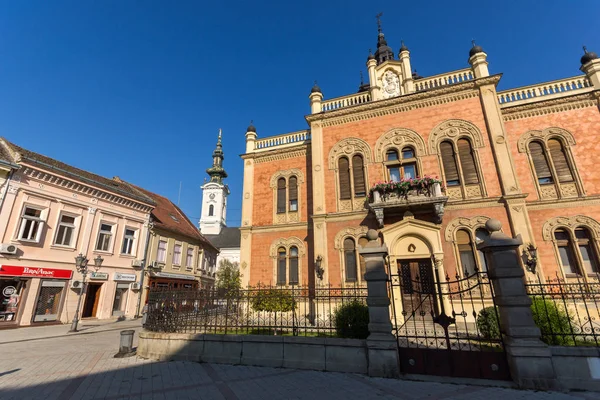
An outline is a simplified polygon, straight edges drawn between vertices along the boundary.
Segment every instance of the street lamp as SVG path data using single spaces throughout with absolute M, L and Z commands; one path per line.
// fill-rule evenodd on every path
M 86 287 L 86 279 L 88 271 L 87 265 L 88 266 L 89 259 L 81 253 L 75 258 L 77 271 L 83 275 L 82 287 L 80 289 L 76 311 L 72 323 L 71 328 L 68 332 L 77 332 L 78 330 L 79 315 L 82 296 L 84 291 Z M 99 254 L 94 260 L 94 268 L 96 272 L 99 270 L 104 260 Z

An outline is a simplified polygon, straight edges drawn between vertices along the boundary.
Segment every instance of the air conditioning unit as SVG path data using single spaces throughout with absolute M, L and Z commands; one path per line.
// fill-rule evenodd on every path
M 0 244 L 0 254 L 9 254 L 13 255 L 16 254 L 17 250 L 17 246 L 12 244 Z
M 134 290 L 140 290 L 141 286 L 139 282 L 134 282 L 132 283 L 131 284 L 131 289 Z
M 132 261 L 132 267 L 136 267 L 141 268 L 143 265 L 143 260 L 136 259 Z
M 80 290 L 83 286 L 83 282 L 78 280 L 72 280 L 70 284 L 70 288 L 74 289 L 78 289 Z
M 152 267 L 155 269 L 162 269 L 164 267 L 164 263 L 156 261 L 155 260 L 152 264 Z

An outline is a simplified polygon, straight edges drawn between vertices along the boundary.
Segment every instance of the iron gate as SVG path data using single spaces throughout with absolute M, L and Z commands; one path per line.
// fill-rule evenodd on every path
M 390 293 L 393 330 L 397 338 L 401 371 L 406 374 L 423 374 L 443 376 L 511 380 L 502 340 L 492 285 L 486 273 L 475 272 L 465 277 L 455 276 L 452 281 L 447 275 L 441 280 L 437 268 L 433 269 L 431 259 L 418 259 L 416 260 L 397 260 L 396 272 L 392 264 L 390 271 Z M 476 324 L 479 312 L 486 307 L 496 317 L 487 320 L 494 324 L 493 329 L 481 333 Z

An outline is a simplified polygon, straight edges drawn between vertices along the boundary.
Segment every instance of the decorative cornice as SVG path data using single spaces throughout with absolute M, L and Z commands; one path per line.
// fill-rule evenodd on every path
M 477 208 L 494 207 L 504 207 L 504 204 L 502 202 L 502 197 L 487 197 L 487 198 L 464 200 L 448 201 L 445 207 L 446 211 L 454 210 L 469 209 Z
M 346 156 L 351 159 L 354 154 L 359 153 L 364 157 L 364 165 L 368 164 L 372 162 L 372 152 L 368 143 L 362 139 L 353 137 L 349 137 L 341 140 L 334 145 L 330 150 L 328 160 L 329 169 L 333 170 L 337 168 L 337 160 L 342 156 Z M 352 163 L 350 159 L 350 165 Z
M 270 186 L 273 190 L 277 188 L 277 183 L 278 179 L 283 177 L 287 180 L 292 176 L 297 176 L 297 183 L 300 184 L 305 182 L 304 174 L 301 170 L 296 168 L 291 169 L 278 171 L 271 177 L 270 182 Z
M 465 120 L 454 119 L 450 120 L 447 120 L 437 125 L 431 132 L 429 136 L 429 154 L 438 154 L 438 147 L 440 142 L 447 139 L 455 142 L 461 138 L 465 137 L 469 138 L 473 147 L 478 148 L 484 147 L 484 141 L 480 130 L 473 124 Z
M 471 218 L 459 217 L 452 220 L 447 226 L 445 230 L 445 240 L 448 242 L 453 242 L 454 240 L 456 231 L 460 229 L 465 229 L 470 230 L 473 234 L 476 229 L 485 226 L 485 223 L 491 218 L 486 216 L 476 216 Z
M 585 227 L 591 229 L 596 240 L 600 239 L 600 223 L 594 219 L 590 217 L 582 215 L 576 215 L 578 216 L 566 217 L 558 217 L 552 218 L 545 222 L 542 229 L 542 236 L 545 241 L 549 241 L 553 240 L 553 233 L 555 229 L 560 227 L 569 228 L 570 230 L 574 230 L 579 227 Z
M 526 203 L 527 209 L 529 210 L 533 210 L 558 209 L 591 206 L 600 205 L 600 195 L 595 195 L 593 196 L 589 196 L 566 199 L 560 199 L 540 200 L 530 201 Z
M 504 121 L 509 121 L 545 115 L 553 113 L 575 110 L 593 106 L 598 107 L 598 100 L 600 95 L 600 91 L 595 91 L 589 93 L 564 97 L 556 99 L 547 100 L 518 106 L 508 107 L 501 107 Z
M 539 139 L 546 143 L 550 139 L 556 137 L 560 137 L 566 144 L 573 147 L 576 143 L 574 136 L 568 131 L 564 129 L 557 127 L 552 127 L 541 130 L 535 130 L 529 131 L 525 133 L 520 136 L 517 143 L 518 151 L 521 153 L 527 153 L 527 148 L 530 142 L 535 139 Z
M 56 186 L 68 190 L 82 194 L 126 207 L 128 207 L 144 213 L 148 213 L 152 211 L 153 207 L 147 205 L 140 202 L 136 201 L 101 190 L 76 181 L 72 180 L 44 171 L 36 169 L 30 166 L 23 166 L 22 174 L 32 179 Z
M 377 139 L 375 147 L 375 162 L 383 162 L 385 159 L 385 154 L 388 149 L 392 148 L 396 149 L 400 152 L 404 146 L 411 146 L 415 148 L 416 156 L 419 157 L 427 155 L 427 149 L 423 138 L 415 131 L 405 128 L 393 128 L 382 135 Z
M 261 163 L 277 161 L 291 158 L 302 157 L 306 157 L 307 153 L 307 145 L 301 145 L 296 147 L 291 147 L 269 151 L 270 152 L 258 153 L 250 153 L 241 157 L 244 158 L 253 158 L 256 164 Z
M 255 226 L 247 227 L 245 231 L 253 233 L 258 233 L 258 231 L 263 232 L 282 232 L 289 231 L 306 229 L 306 230 L 310 229 L 310 228 L 307 222 L 300 222 L 296 223 L 291 223 L 272 225 Z
M 459 84 L 444 86 L 438 88 L 383 100 L 376 101 L 343 108 L 337 110 L 308 115 L 305 118 L 309 124 L 318 121 L 322 121 L 324 126 L 332 126 L 352 122 L 424 108 L 440 105 L 480 96 L 478 87 L 482 85 L 496 83 L 500 80 L 501 75 L 495 75 L 486 78 L 464 82 Z

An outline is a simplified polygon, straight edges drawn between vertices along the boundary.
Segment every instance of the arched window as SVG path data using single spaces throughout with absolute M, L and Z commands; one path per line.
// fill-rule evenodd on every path
M 537 179 L 539 184 L 546 184 L 553 183 L 553 179 L 552 175 L 546 154 L 542 143 L 537 141 L 533 141 L 529 143 L 529 149 L 530 153 L 533 163 Z
M 411 147 L 404 147 L 399 155 L 397 151 L 393 149 L 388 150 L 386 153 L 386 162 L 385 162 L 388 172 L 388 179 L 391 181 L 399 181 L 402 179 L 416 178 L 418 175 L 416 158 L 414 149 Z
M 589 274 L 598 274 L 599 270 L 597 250 L 594 244 L 589 230 L 583 227 L 579 227 L 574 230 L 575 242 L 567 229 L 559 228 L 554 233 L 554 237 L 563 271 L 567 275 L 580 274 L 578 275 Z
M 457 244 L 460 262 L 460 269 L 464 276 L 471 276 L 476 272 L 477 266 L 474 255 L 474 247 L 472 242 L 470 233 L 467 230 L 461 229 L 456 232 L 456 244 Z
M 473 152 L 471 144 L 469 140 L 463 138 L 457 141 L 457 145 L 459 157 L 464 183 L 468 185 L 471 184 L 475 184 L 479 183 L 479 180 L 476 166 Z
M 366 264 L 363 256 L 359 254 L 360 272 L 360 276 L 362 280 L 364 280 L 364 276 L 366 272 Z M 360 237 L 358 241 L 359 246 L 362 248 L 366 246 L 369 240 L 365 237 Z
M 286 283 L 286 268 L 287 270 L 286 261 L 286 250 L 283 246 L 278 249 L 277 264 L 277 284 L 280 285 L 285 285 Z
M 486 229 L 482 228 L 478 228 L 477 230 L 476 228 L 475 234 L 476 244 L 482 243 L 483 242 L 489 237 L 489 233 Z M 485 258 L 485 254 L 480 250 L 477 250 L 480 268 L 478 269 L 482 272 L 487 272 L 488 268 L 487 267 L 487 263 Z
M 298 262 L 298 248 L 292 245 L 289 252 L 289 285 L 296 285 L 299 283 Z
M 289 194 L 289 211 L 293 212 L 298 211 L 298 192 L 297 177 L 292 175 L 289 179 L 288 183 L 289 189 L 288 188 Z
M 456 155 L 453 147 L 452 143 L 448 141 L 445 141 L 440 144 L 440 151 L 442 159 L 443 169 L 447 186 L 455 186 L 460 185 L 460 180 L 458 171 Z
M 560 140 L 556 139 L 549 139 L 547 143 L 549 151 L 556 175 L 556 180 L 561 183 L 570 182 L 574 181 L 573 175 L 566 156 L 565 151 L 562 144 Z
M 357 282 L 357 267 L 356 248 L 354 240 L 351 238 L 346 238 L 344 241 L 344 252 L 345 274 L 345 278 L 346 282 Z
M 286 211 L 286 182 L 285 178 L 279 178 L 277 182 L 277 213 L 285 213 Z
M 340 199 L 344 200 L 347 199 L 351 199 L 351 192 L 350 171 L 349 160 L 345 157 L 341 157 L 338 161 L 339 186 L 340 188 Z
M 214 214 L 214 205 L 210 204 L 212 205 L 209 205 L 209 210 L 208 214 L 209 216 L 213 216 Z
M 366 196 L 366 185 L 365 178 L 363 157 L 357 154 L 352 157 L 352 167 L 354 186 L 354 193 L 356 197 Z

